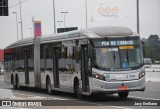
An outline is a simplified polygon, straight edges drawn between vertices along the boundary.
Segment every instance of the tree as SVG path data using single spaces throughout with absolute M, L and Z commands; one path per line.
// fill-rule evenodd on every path
M 147 38 L 147 43 L 145 39 L 142 39 L 143 43 L 144 54 L 144 58 L 148 58 L 152 59 L 153 62 L 158 61 L 160 61 L 160 40 L 158 36 L 159 35 L 150 35 L 148 39 Z
M 160 45 L 159 42 L 160 44 L 159 37 L 158 35 L 150 35 L 148 39 L 148 41 L 149 45 L 153 46 Z

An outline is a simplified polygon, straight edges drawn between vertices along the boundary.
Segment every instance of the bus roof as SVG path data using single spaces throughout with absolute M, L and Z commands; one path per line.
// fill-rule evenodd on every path
M 49 42 L 62 40 L 75 39 L 91 38 L 100 38 L 104 37 L 119 36 L 128 36 L 133 34 L 131 30 L 132 29 L 130 29 L 126 27 L 119 27 L 108 26 L 104 27 L 98 27 L 90 28 L 79 30 L 68 32 L 56 34 L 53 36 L 55 37 L 51 36 L 43 37 L 42 35 L 41 39 L 41 43 L 44 43 Z
M 130 29 L 126 27 L 109 26 L 104 26 L 106 27 L 97 27 L 89 28 L 78 30 L 68 32 L 60 33 L 53 35 L 45 36 L 41 36 L 40 39 L 41 43 L 43 43 L 57 41 L 72 39 L 76 39 L 91 38 L 100 38 L 104 37 L 121 36 L 128 36 L 133 34 L 131 30 L 132 29 Z M 14 43 L 8 46 L 7 48 L 11 48 L 15 47 L 28 45 L 32 45 L 34 41 L 34 37 L 29 37 L 31 38 L 27 38 L 22 40 L 17 41 Z
M 34 38 L 35 37 L 29 37 L 31 38 L 26 38 L 22 40 L 19 40 L 12 44 L 5 48 L 12 48 L 20 46 L 30 45 L 33 44 Z
M 108 26 L 106 27 L 101 27 L 97 28 L 97 27 L 89 29 L 90 30 L 92 31 L 99 36 L 105 36 L 103 37 L 108 36 L 128 36 L 133 34 L 131 30 L 132 29 L 130 29 L 126 27 L 118 27 L 112 26 Z

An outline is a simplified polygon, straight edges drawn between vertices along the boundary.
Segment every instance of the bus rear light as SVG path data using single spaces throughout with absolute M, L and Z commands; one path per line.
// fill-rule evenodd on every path
M 101 80 L 106 81 L 105 76 L 97 73 L 93 72 L 93 78 L 95 78 Z

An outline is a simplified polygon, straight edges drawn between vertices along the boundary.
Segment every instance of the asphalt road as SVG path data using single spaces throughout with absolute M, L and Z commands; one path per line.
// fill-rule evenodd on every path
M 22 108 L 45 109 L 52 109 L 53 107 L 49 105 L 54 105 L 54 106 L 54 108 L 59 109 L 160 109 L 160 106 L 146 106 L 140 106 L 141 103 L 150 103 L 154 104 L 156 103 L 160 103 L 160 86 L 159 84 L 160 82 L 146 82 L 146 90 L 143 92 L 130 92 L 129 96 L 127 99 L 123 99 L 119 98 L 117 94 L 111 95 L 103 95 L 95 96 L 97 95 L 86 97 L 83 99 L 78 99 L 72 94 L 59 92 L 55 92 L 54 95 L 48 95 L 45 90 L 36 89 L 32 88 L 20 90 L 14 90 L 11 85 L 6 85 L 8 84 L 4 83 L 3 77 L 4 76 L 0 75 L 0 100 L 18 100 L 22 102 L 27 102 L 25 101 L 30 100 L 34 102 L 41 102 L 41 100 L 45 100 L 42 103 L 42 105 L 47 105 L 49 106 L 38 107 L 24 107 Z M 13 107 L 0 107 L 0 109 L 13 109 Z M 16 107 L 16 109 L 20 109 L 20 107 Z M 135 106 L 136 103 L 139 106 Z M 4 96 L 7 96 L 5 99 Z

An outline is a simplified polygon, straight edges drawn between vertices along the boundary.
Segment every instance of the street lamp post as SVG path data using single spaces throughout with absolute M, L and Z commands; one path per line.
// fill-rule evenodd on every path
M 137 33 L 140 34 L 139 21 L 139 0 L 137 0 Z
M 65 14 L 69 12 L 60 12 L 64 14 L 64 28 L 66 28 L 66 21 Z
M 21 24 L 21 39 L 23 39 L 23 28 L 22 19 L 22 15 L 21 4 L 21 0 L 19 0 L 20 8 L 20 16 L 21 22 L 20 20 Z
M 55 11 L 55 0 L 53 0 L 53 11 L 54 23 L 54 33 L 56 33 L 56 24 Z
M 59 28 L 61 28 L 61 23 L 64 21 L 57 21 L 59 24 Z
M 85 0 L 85 4 L 86 16 L 86 28 L 88 28 L 88 24 L 87 19 L 88 19 L 87 6 L 87 0 Z
M 12 13 L 16 15 L 16 21 L 17 33 L 17 41 L 18 39 L 18 21 L 17 16 L 17 12 L 14 12 Z

